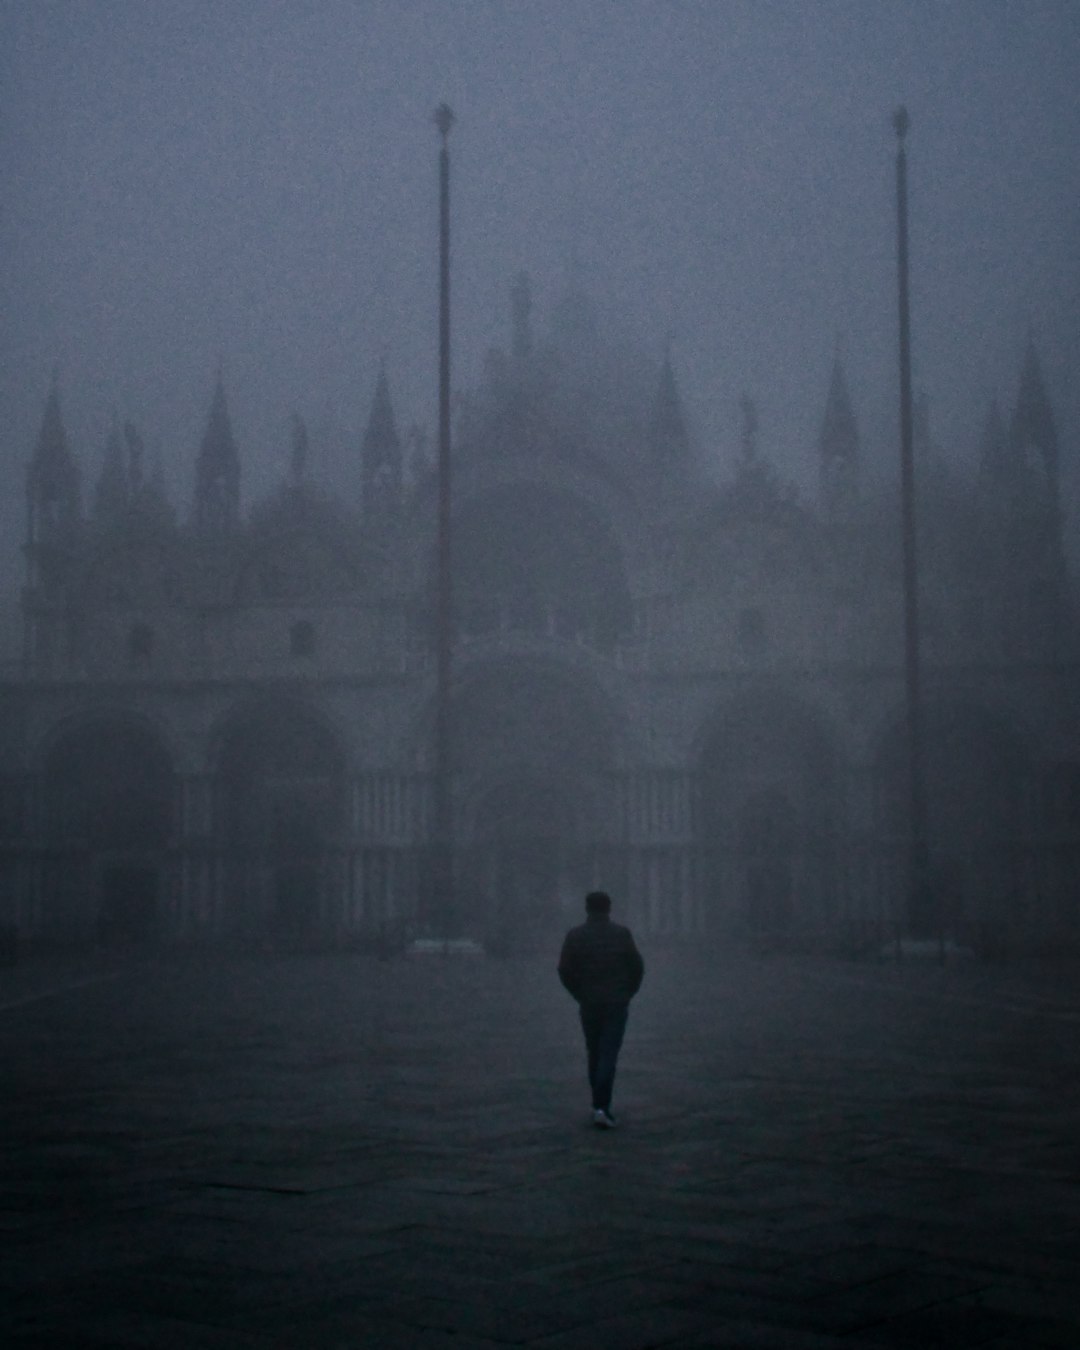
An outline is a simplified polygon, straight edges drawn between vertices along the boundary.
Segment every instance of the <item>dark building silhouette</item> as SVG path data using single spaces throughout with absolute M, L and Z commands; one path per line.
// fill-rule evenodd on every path
M 457 404 L 453 495 L 456 628 L 451 751 L 458 910 L 468 931 L 494 944 L 552 941 L 593 886 L 615 892 L 635 929 L 655 939 L 844 948 L 888 940 L 904 912 L 906 800 L 899 505 L 895 493 L 868 480 L 852 398 L 838 357 L 823 395 L 816 500 L 804 500 L 772 467 L 751 401 L 743 401 L 743 450 L 718 474 L 694 443 L 669 356 L 654 371 L 607 344 L 579 290 L 557 305 L 549 333 L 534 332 L 527 278 L 514 283 L 507 350 L 492 352 L 484 381 Z M 359 448 L 359 501 L 328 492 L 312 477 L 302 422 L 279 490 L 242 510 L 240 458 L 219 376 L 193 471 L 192 511 L 179 519 L 144 466 L 136 430 L 112 430 L 86 512 L 53 381 L 28 472 L 23 666 L 5 680 L 0 765 L 0 905 L 29 941 L 376 944 L 412 925 L 432 825 L 434 480 L 429 460 L 403 457 L 387 371 L 380 370 Z M 977 473 L 965 477 L 921 423 L 918 472 L 929 844 L 941 928 L 984 950 L 1074 949 L 1080 937 L 1080 707 L 1074 598 L 1062 548 L 1058 440 L 1034 345 L 1029 345 L 1009 415 L 988 414 Z

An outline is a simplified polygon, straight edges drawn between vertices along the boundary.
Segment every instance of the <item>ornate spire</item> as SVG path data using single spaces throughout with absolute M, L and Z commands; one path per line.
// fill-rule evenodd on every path
M 399 505 L 402 485 L 401 443 L 396 427 L 387 375 L 385 366 L 381 366 L 362 444 L 362 478 L 363 512 L 369 520 Z
M 27 486 L 30 515 L 31 543 L 45 531 L 53 531 L 74 523 L 79 515 L 79 476 L 76 464 L 69 450 L 61 413 L 58 375 L 54 372 L 45 406 L 41 427 L 28 469 Z
M 657 458 L 669 458 L 686 452 L 688 441 L 685 423 L 669 352 L 665 352 L 648 425 L 648 438 L 649 448 Z
M 840 513 L 852 503 L 857 491 L 860 452 L 858 431 L 840 357 L 838 352 L 834 359 L 823 419 L 818 441 L 820 485 L 822 504 L 829 515 Z
M 196 524 L 202 528 L 213 529 L 229 528 L 238 522 L 239 512 L 240 463 L 229 417 L 222 376 L 220 368 L 205 431 L 197 460 L 194 517 Z

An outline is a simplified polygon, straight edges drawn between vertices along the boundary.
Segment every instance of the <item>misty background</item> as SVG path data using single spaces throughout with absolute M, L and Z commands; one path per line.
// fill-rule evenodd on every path
M 0 575 L 13 595 L 21 573 L 25 471 L 53 371 L 58 370 L 65 426 L 90 491 L 114 413 L 136 423 L 186 519 L 196 456 L 220 363 L 241 458 L 245 508 L 287 472 L 292 412 L 310 429 L 312 473 L 351 491 L 380 361 L 385 361 L 399 424 L 436 430 L 437 134 L 430 115 L 443 98 L 452 106 L 453 387 L 464 392 L 481 374 L 488 348 L 507 339 L 511 278 L 529 272 L 538 328 L 571 284 L 592 297 L 602 328 L 658 366 L 669 346 L 697 453 L 724 477 L 739 453 L 739 397 L 749 393 L 760 410 L 759 450 L 809 493 L 816 483 L 816 444 L 834 351 L 842 352 L 870 476 L 897 473 L 894 107 L 908 105 L 914 385 L 929 401 L 932 442 L 960 463 L 972 463 L 989 398 L 1012 405 L 1027 337 L 1033 334 L 1058 422 L 1068 537 L 1075 553 L 1080 486 L 1073 453 L 1080 421 L 1080 7 L 1069 0 L 958 0 L 954 3 L 742 0 L 656 4 L 545 0 L 544 4 L 254 0 L 5 0 L 0 6 L 0 245 L 4 347 L 1 375 L 4 477 Z

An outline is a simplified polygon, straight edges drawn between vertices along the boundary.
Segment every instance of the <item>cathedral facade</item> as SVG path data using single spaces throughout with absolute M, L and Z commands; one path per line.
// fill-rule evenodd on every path
M 303 425 L 296 421 L 291 463 L 276 493 L 242 511 L 240 458 L 220 377 L 194 465 L 191 504 L 179 513 L 146 466 L 138 431 L 117 425 L 86 494 L 53 387 L 28 467 L 22 669 L 4 681 L 0 757 L 0 919 L 28 943 L 390 947 L 425 932 L 475 937 L 497 952 L 550 945 L 595 885 L 613 892 L 622 914 L 654 942 L 871 950 L 916 926 L 987 952 L 1074 949 L 1080 941 L 1080 675 L 1073 594 L 1062 544 L 1057 433 L 1033 347 L 1008 410 L 988 414 L 977 473 L 962 475 L 927 444 L 920 446 L 918 509 L 925 781 L 932 904 L 913 917 L 907 885 L 907 759 L 899 504 L 895 492 L 866 482 L 857 425 L 839 359 L 822 403 L 818 490 L 808 502 L 778 476 L 759 446 L 753 406 L 744 405 L 742 448 L 726 475 L 709 472 L 692 450 L 670 361 L 656 373 L 605 345 L 582 299 L 567 298 L 542 339 L 533 338 L 526 281 L 514 285 L 509 341 L 456 412 L 453 484 L 453 661 L 449 720 L 454 874 L 451 903 L 432 890 L 436 474 L 420 448 L 402 446 L 385 371 L 380 374 L 360 450 L 357 500 L 313 482 Z

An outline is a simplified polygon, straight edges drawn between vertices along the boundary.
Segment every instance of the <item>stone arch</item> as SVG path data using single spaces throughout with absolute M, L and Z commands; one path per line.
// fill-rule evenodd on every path
M 174 762 L 161 737 L 143 720 L 126 714 L 105 713 L 69 720 L 54 730 L 41 754 L 42 826 L 45 848 L 45 935 L 55 941 L 96 941 L 109 945 L 143 944 L 157 939 L 165 923 L 168 854 L 174 842 L 176 783 Z
M 570 898 L 587 885 L 595 869 L 597 854 L 611 834 L 611 783 L 620 744 L 620 721 L 602 691 L 552 666 L 503 661 L 477 673 L 455 693 L 451 738 L 456 791 L 456 828 L 464 896 L 470 901 L 473 921 L 494 945 L 508 949 L 530 947 L 555 940 Z
M 316 742 L 333 744 L 340 755 L 345 769 L 349 768 L 350 750 L 347 729 L 341 719 L 321 703 L 290 690 L 284 689 L 280 692 L 266 692 L 240 699 L 226 705 L 219 705 L 209 727 L 206 742 L 205 766 L 210 775 L 219 776 L 230 747 L 239 729 L 281 723 L 309 728 Z
M 1027 887 L 1024 871 L 1035 757 L 1030 740 L 1010 713 L 957 693 L 927 699 L 922 714 L 924 782 L 930 879 L 926 914 L 909 916 L 916 926 L 957 935 L 975 942 L 987 942 L 990 928 L 1002 933 L 1019 919 L 1019 897 Z M 878 840 L 901 860 L 906 858 L 910 804 L 906 715 L 898 713 L 888 718 L 877 736 L 873 761 L 874 821 Z
M 838 898 L 838 837 L 842 829 L 841 762 L 838 738 L 819 710 L 776 688 L 735 697 L 718 710 L 699 737 L 695 828 L 702 857 L 703 903 L 711 927 L 747 936 L 759 944 L 784 945 L 817 939 L 836 922 Z
M 234 710 L 215 730 L 213 753 L 215 788 L 215 838 L 222 857 L 224 879 L 222 925 L 227 935 L 246 944 L 307 945 L 337 936 L 342 923 L 348 815 L 347 759 L 342 741 L 319 711 L 300 700 L 256 701 Z
M 100 698 L 85 702 L 73 701 L 59 717 L 40 719 L 29 736 L 26 762 L 37 774 L 44 774 L 48 762 L 57 747 L 85 727 L 122 725 L 140 733 L 158 746 L 171 766 L 183 766 L 184 748 L 174 726 L 166 719 L 153 715 L 118 699 Z

